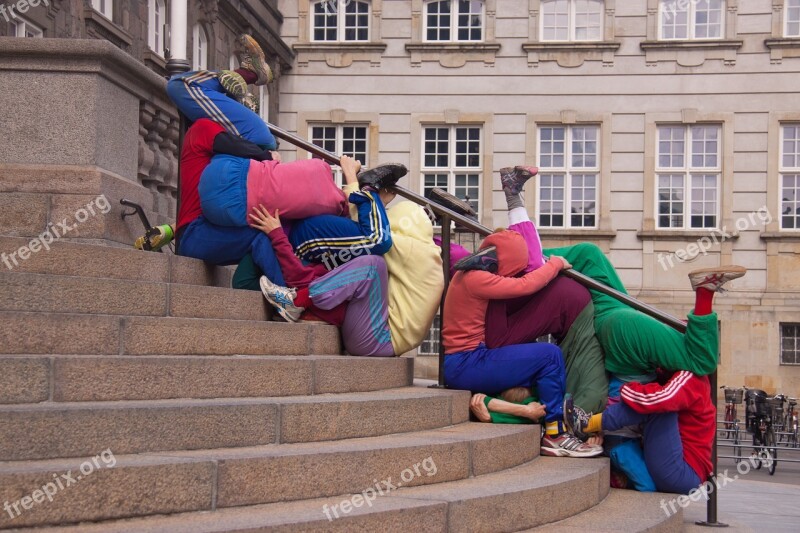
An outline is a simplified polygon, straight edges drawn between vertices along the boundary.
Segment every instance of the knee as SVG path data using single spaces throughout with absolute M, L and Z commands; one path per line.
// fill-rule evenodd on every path
M 581 256 L 589 256 L 604 255 L 603 251 L 596 245 L 588 242 L 585 242 L 574 245 L 573 249 Z

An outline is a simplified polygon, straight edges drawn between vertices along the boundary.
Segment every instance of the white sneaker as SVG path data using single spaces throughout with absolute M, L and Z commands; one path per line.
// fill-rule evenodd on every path
M 296 290 L 274 284 L 265 276 L 260 277 L 260 285 L 262 292 L 265 297 L 275 308 L 281 316 L 289 322 L 298 323 L 305 308 L 294 306 L 294 300 L 296 297 Z
M 730 281 L 744 276 L 748 270 L 744 267 L 733 265 L 727 265 L 714 268 L 707 268 L 694 270 L 689 273 L 689 279 L 693 290 L 700 288 L 704 288 L 713 292 L 724 292 L 724 284 Z
M 560 457 L 594 457 L 602 454 L 604 449 L 600 446 L 592 445 L 584 443 L 573 435 L 566 432 L 556 437 L 545 435 L 542 439 L 540 449 L 541 455 Z

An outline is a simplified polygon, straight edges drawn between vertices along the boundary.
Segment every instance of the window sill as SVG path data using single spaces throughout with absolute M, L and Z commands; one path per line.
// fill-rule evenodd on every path
M 87 29 L 99 29 L 99 36 L 107 38 L 119 48 L 131 46 L 133 42 L 133 36 L 129 33 L 97 11 L 87 7 L 83 13 L 87 25 Z
M 645 41 L 640 44 L 640 48 L 645 52 L 647 64 L 652 65 L 662 62 L 677 62 L 680 66 L 691 67 L 702 66 L 706 60 L 722 60 L 724 65 L 729 66 L 735 65 L 737 53 L 743 46 L 743 40 L 717 39 L 715 40 L 673 40 Z
M 528 62 L 529 66 L 537 67 L 539 62 L 555 61 L 562 67 L 573 68 L 581 66 L 586 61 L 602 61 L 603 66 L 612 66 L 615 54 L 621 46 L 620 42 L 610 41 L 572 41 L 570 42 L 530 42 L 522 44 L 522 48 L 528 55 Z
M 349 67 L 355 61 L 369 61 L 372 66 L 379 66 L 383 52 L 387 49 L 387 44 L 383 42 L 312 42 L 295 44 L 291 47 L 297 54 L 298 66 L 307 67 L 310 61 L 325 61 L 330 67 L 339 68 Z
M 561 229 L 537 228 L 540 235 L 543 239 L 548 239 L 552 240 L 561 239 L 594 240 L 613 240 L 616 236 L 616 232 L 612 230 L 592 229 Z
M 637 237 L 641 240 L 666 241 L 677 241 L 698 240 L 704 238 L 716 239 L 720 241 L 727 240 L 735 240 L 739 238 L 739 232 L 734 230 L 723 235 L 719 229 L 715 228 L 709 228 L 704 230 L 644 230 L 637 232 Z
M 767 39 L 763 42 L 767 48 L 770 49 L 770 54 L 771 64 L 781 64 L 783 57 L 800 57 L 800 37 L 792 37 L 788 38 L 777 38 Z
M 759 235 L 761 239 L 767 242 L 774 242 L 778 241 L 794 243 L 800 243 L 800 230 L 784 230 L 786 231 L 768 232 L 763 232 Z
M 152 50 L 153 49 L 147 48 L 143 54 L 143 59 L 144 63 L 152 68 L 159 74 L 166 74 L 166 62 L 165 58 Z
M 411 66 L 420 67 L 422 62 L 437 61 L 444 67 L 457 68 L 463 67 L 469 61 L 482 62 L 489 67 L 494 65 L 497 52 L 502 48 L 499 42 L 416 42 L 405 44 L 405 50 L 411 54 Z

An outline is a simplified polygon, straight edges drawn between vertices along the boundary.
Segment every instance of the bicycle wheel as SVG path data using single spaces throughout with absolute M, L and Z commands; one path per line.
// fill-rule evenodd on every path
M 767 464 L 768 470 L 770 475 L 774 475 L 776 469 L 777 463 L 777 449 L 775 437 L 773 429 L 770 427 L 767 431 L 765 438 L 767 448 L 766 448 L 771 455 L 771 461 Z
M 739 433 L 738 420 L 734 425 L 733 449 L 734 453 L 733 452 L 735 464 L 739 464 L 741 461 L 742 451 Z
M 731 410 L 730 406 L 727 406 L 724 420 L 725 436 L 726 439 L 729 439 L 733 437 L 733 430 L 732 432 L 734 422 L 732 410 Z
M 753 434 L 753 453 L 752 455 L 756 470 L 760 470 L 762 466 L 762 452 L 763 448 L 760 434 L 757 432 Z

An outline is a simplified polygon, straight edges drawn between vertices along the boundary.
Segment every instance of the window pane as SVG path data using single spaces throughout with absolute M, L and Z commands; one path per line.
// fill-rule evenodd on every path
M 681 174 L 662 174 L 658 176 L 658 226 L 662 228 L 681 228 L 684 224 L 683 212 L 684 202 L 684 176 Z
M 325 0 L 314 5 L 314 14 L 313 39 L 316 41 L 336 41 L 336 37 L 338 21 L 336 2 L 332 2 Z
M 453 194 L 457 197 L 463 200 L 468 200 L 470 204 L 477 214 L 479 208 L 478 201 L 480 188 L 479 183 L 479 175 L 475 174 L 455 174 L 455 189 Z
M 700 0 L 695 2 L 695 16 L 694 14 L 695 29 L 694 36 L 698 39 L 703 39 L 720 38 L 722 31 L 722 16 L 724 4 L 724 0 Z
M 698 174 L 692 176 L 691 201 L 691 228 L 711 228 L 716 227 L 718 175 L 714 174 Z
M 426 40 L 431 41 L 448 41 L 451 39 L 450 34 L 451 21 L 450 6 L 450 0 L 445 0 L 437 2 L 431 2 L 426 5 Z
M 565 41 L 569 40 L 569 0 L 551 0 L 542 3 L 542 35 L 541 39 L 544 41 Z
M 424 159 L 424 167 L 448 167 L 449 163 L 449 128 L 425 128 Z
M 598 159 L 597 148 L 597 136 L 598 128 L 594 126 L 588 127 L 572 127 L 572 166 L 580 168 L 596 168 Z
M 781 364 L 800 364 L 800 324 L 784 324 L 780 324 L 781 332 Z
M 466 167 L 475 168 L 480 167 L 480 128 L 472 127 L 467 128 L 460 127 L 456 129 L 456 143 L 455 166 L 461 168 Z
M 482 40 L 483 11 L 483 3 L 475 0 L 458 0 L 458 41 L 478 41 Z
M 366 2 L 358 1 L 352 1 L 345 6 L 345 41 L 368 41 L 369 12 L 369 6 Z
M 800 229 L 800 174 L 789 174 L 781 176 L 781 227 L 784 229 Z
M 661 39 L 689 39 L 689 2 L 681 2 L 674 0 L 660 0 L 661 34 Z
M 565 176 L 562 174 L 540 174 L 540 211 L 539 222 L 540 226 L 557 227 L 564 227 L 564 188 Z
M 800 168 L 800 125 L 787 125 L 783 127 L 783 139 L 781 160 L 783 169 L 791 169 Z
M 692 150 L 692 167 L 697 168 L 715 168 L 719 167 L 719 138 L 720 128 L 717 126 L 691 126 Z
M 360 161 L 365 168 L 369 166 L 367 159 L 367 126 L 344 126 L 342 129 L 342 153 L 352 157 Z
M 575 40 L 580 41 L 597 41 L 602 39 L 603 0 L 575 0 Z
M 685 128 L 681 126 L 662 126 L 658 128 L 659 133 L 658 142 L 658 168 L 684 168 L 685 140 Z
M 800 36 L 800 0 L 787 0 L 785 10 L 785 17 L 786 21 L 785 28 L 785 37 L 796 37 Z
M 320 147 L 331 152 L 336 152 L 336 126 L 313 126 L 311 134 L 311 142 Z
M 576 174 L 572 176 L 570 210 L 572 227 L 591 227 L 595 226 L 596 209 L 596 190 L 597 176 L 594 174 Z
M 542 127 L 540 130 L 540 167 L 549 168 L 564 168 L 565 164 L 565 140 L 566 128 L 562 127 Z

